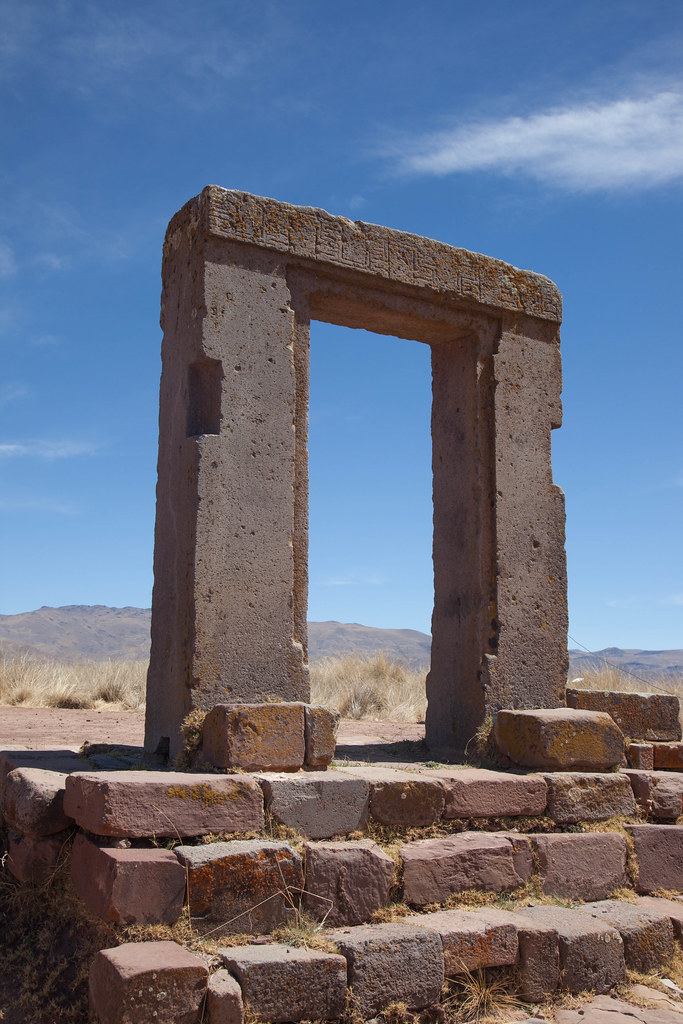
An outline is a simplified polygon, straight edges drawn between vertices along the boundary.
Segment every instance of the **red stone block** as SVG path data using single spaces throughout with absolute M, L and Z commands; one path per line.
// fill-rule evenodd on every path
M 501 710 L 496 717 L 493 734 L 497 748 L 507 758 L 520 765 L 552 771 L 578 770 L 605 771 L 621 763 L 624 753 L 624 737 L 613 719 L 606 713 L 563 708 L 533 710 Z
M 490 967 L 515 964 L 518 954 L 518 935 L 511 914 L 488 907 L 485 912 L 480 913 L 464 910 L 447 910 L 404 918 L 404 923 L 424 927 L 435 931 L 441 938 L 443 948 L 445 971 L 447 976 Z
M 633 837 L 638 873 L 636 887 L 640 893 L 650 893 L 660 889 L 683 891 L 683 826 L 658 824 L 660 825 L 629 825 L 628 829 Z
M 307 912 L 318 920 L 324 920 L 328 926 L 360 924 L 369 921 L 376 910 L 388 905 L 395 867 L 393 860 L 370 839 L 351 841 L 306 843 L 305 850 L 306 889 L 304 904 Z
M 96 773 L 75 773 L 67 778 L 64 808 L 84 830 L 97 835 L 136 838 L 162 836 L 194 836 L 223 832 L 239 832 L 260 829 L 264 820 L 262 792 L 256 782 L 249 777 L 155 771 L 112 771 Z
M 91 1014 L 102 1024 L 159 1024 L 199 1024 L 208 980 L 208 969 L 201 959 L 172 941 L 154 941 L 150 942 L 130 943 L 97 952 L 90 969 L 89 989 Z
M 334 757 L 337 733 L 340 719 L 340 713 L 334 709 L 321 706 L 304 705 L 305 723 L 305 765 L 310 768 L 326 768 Z
M 572 899 L 591 900 L 603 900 L 618 888 L 629 885 L 626 869 L 627 846 L 624 836 L 616 833 L 539 834 L 532 837 L 538 855 L 538 867 L 543 893 Z
M 653 753 L 654 769 L 674 771 L 683 771 L 683 742 L 663 742 L 661 743 L 653 743 Z
M 286 922 L 298 905 L 304 885 L 302 859 L 287 843 L 256 840 L 211 843 L 199 846 L 178 846 L 174 851 L 187 873 L 188 902 L 193 926 L 201 931 L 210 931 L 216 935 L 232 933 L 265 933 Z
M 240 946 L 221 949 L 219 955 L 229 970 L 238 978 L 247 1010 L 262 1020 L 274 1023 L 337 1019 L 344 1009 L 347 975 L 344 956 L 320 951 L 277 944 L 255 946 Z
M 218 768 L 240 768 L 247 771 L 296 771 L 302 767 L 305 759 L 304 706 L 298 703 L 217 704 L 207 713 L 202 726 L 202 758 Z
M 514 842 L 504 834 L 490 833 L 464 833 L 443 838 L 419 840 L 404 845 L 400 852 L 404 870 L 404 898 L 409 904 L 422 905 L 442 902 L 454 893 L 471 889 L 500 892 L 515 889 L 526 881 L 531 872 L 532 857 L 523 857 L 519 847 L 529 843 L 524 836 L 515 836 Z
M 421 774 L 385 767 L 371 767 L 363 767 L 362 777 L 370 783 L 370 813 L 373 818 L 383 824 L 426 826 L 437 823 L 441 819 L 445 804 L 445 789 L 439 780 L 427 777 Z M 358 769 L 345 769 L 350 772 L 358 773 Z
M 33 837 L 9 833 L 7 867 L 10 873 L 21 882 L 43 885 L 49 881 L 57 868 L 60 858 L 68 843 L 71 835 L 69 830 L 44 837 Z
M 207 1002 L 208 1024 L 244 1024 L 244 1008 L 241 988 L 236 979 L 231 976 L 227 970 L 221 969 L 211 975 L 208 985 Z
M 71 875 L 75 889 L 91 911 L 102 919 L 128 924 L 173 923 L 180 916 L 185 892 L 186 878 L 185 870 L 171 851 L 159 849 L 112 849 L 99 846 L 79 834 L 74 841 L 71 862 Z
M 11 829 L 36 837 L 50 835 L 64 830 L 73 824 L 73 819 L 64 813 L 63 804 L 66 776 L 60 773 L 38 768 L 19 767 L 9 772 L 5 777 L 3 811 L 4 819 Z
M 477 768 L 467 768 L 462 770 L 433 769 L 424 773 L 440 780 L 446 789 L 445 818 L 463 818 L 500 817 L 524 815 L 533 816 L 544 814 L 546 804 L 546 782 L 540 775 L 517 775 L 510 773 Z

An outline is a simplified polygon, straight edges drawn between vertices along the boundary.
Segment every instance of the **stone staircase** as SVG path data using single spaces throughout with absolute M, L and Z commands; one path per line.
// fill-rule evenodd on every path
M 212 737 L 213 749 L 233 750 L 222 770 L 168 771 L 127 766 L 140 752 L 91 750 L 89 762 L 71 752 L 9 751 L 0 752 L 0 799 L 7 844 L 6 869 L 22 884 L 46 885 L 65 849 L 70 849 L 72 885 L 91 914 L 119 925 L 168 925 L 183 919 L 192 930 L 192 950 L 168 940 L 126 942 L 97 954 L 90 970 L 92 1015 L 103 1024 L 140 1020 L 199 1022 L 203 1009 L 210 1024 L 241 1024 L 246 1010 L 265 1021 L 334 1020 L 353 1011 L 357 1019 L 369 1020 L 396 1002 L 418 1011 L 439 1003 L 445 979 L 482 969 L 508 967 L 523 1001 L 537 1004 L 559 991 L 609 991 L 630 969 L 645 974 L 669 962 L 683 931 L 683 833 L 683 773 L 616 764 L 610 771 L 574 770 L 590 750 L 602 769 L 617 718 L 602 707 L 548 713 L 518 712 L 529 758 L 552 748 L 552 770 L 510 763 L 510 735 L 503 744 L 508 770 L 416 764 L 388 765 L 341 763 L 325 769 L 334 746 L 325 716 L 316 716 L 315 765 L 307 761 L 310 748 L 300 742 L 292 771 L 259 769 L 259 751 Z M 643 745 L 683 746 L 677 738 L 652 739 L 653 717 L 639 708 Z M 597 726 L 608 718 L 606 745 Z M 234 763 L 236 756 L 248 759 L 249 771 Z M 557 768 L 558 749 L 569 769 Z

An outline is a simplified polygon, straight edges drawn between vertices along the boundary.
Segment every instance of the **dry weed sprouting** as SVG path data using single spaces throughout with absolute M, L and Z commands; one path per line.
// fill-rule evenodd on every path
M 426 707 L 425 682 L 426 670 L 412 669 L 403 662 L 391 659 L 381 652 L 371 656 L 349 655 L 324 658 L 311 663 L 310 670 L 312 702 L 337 708 L 345 719 L 386 719 L 409 722 L 423 721 Z
M 446 993 L 442 1000 L 448 1018 L 465 1022 L 491 1021 L 499 1022 L 506 1019 L 506 1015 L 511 1010 L 519 1007 L 521 1003 L 514 990 L 514 977 L 510 971 L 491 969 L 480 969 L 473 972 L 465 968 L 462 973 L 447 980 Z
M 22 655 L 14 658 L 4 656 L 0 658 L 0 703 L 7 705 L 51 708 L 92 709 L 107 707 L 113 710 L 137 710 L 144 707 L 147 665 L 146 660 L 88 661 L 68 663 Z

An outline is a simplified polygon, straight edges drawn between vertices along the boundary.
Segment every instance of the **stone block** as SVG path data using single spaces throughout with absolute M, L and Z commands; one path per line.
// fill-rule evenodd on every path
M 562 708 L 547 710 L 499 710 L 494 724 L 493 735 L 498 750 L 506 757 L 518 764 L 552 771 L 579 770 L 605 771 L 621 763 L 624 756 L 624 737 L 613 719 L 605 713 Z
M 536 923 L 542 923 L 554 929 L 558 935 L 560 971 L 560 986 L 573 994 L 589 990 L 599 993 L 607 992 L 625 978 L 625 964 L 623 943 L 619 931 L 606 924 L 578 911 L 548 906 L 536 906 L 523 909 L 523 916 Z
M 325 936 L 334 943 L 347 960 L 349 983 L 360 1014 L 365 1020 L 395 1002 L 403 1002 L 411 1009 L 419 1009 L 438 1002 L 444 980 L 444 963 L 441 939 L 437 933 L 426 928 L 400 923 L 387 923 L 332 930 Z
M 629 766 L 634 769 L 652 770 L 654 767 L 654 749 L 652 743 L 632 742 L 626 744 L 626 755 Z
M 345 958 L 341 955 L 278 944 L 241 946 L 221 949 L 218 954 L 225 965 L 240 982 L 246 1010 L 260 1019 L 275 1024 L 305 1020 L 330 1020 L 340 1017 L 345 1006 L 347 974 Z
M 258 781 L 263 790 L 268 811 L 276 820 L 293 828 L 310 839 L 327 839 L 337 835 L 342 836 L 364 829 L 368 819 L 369 784 L 366 780 L 335 771 L 312 771 L 298 775 L 275 774 L 258 776 Z
M 83 829 L 96 835 L 120 837 L 195 836 L 224 832 L 239 832 L 260 829 L 264 821 L 262 793 L 256 782 L 249 777 L 153 771 L 117 771 L 96 773 L 74 773 L 67 778 L 64 809 Z
M 208 969 L 200 958 L 171 940 L 146 942 L 126 943 L 114 948 L 102 950 L 96 954 L 90 969 L 89 990 L 91 1012 L 100 1024 L 146 1024 L 153 1020 L 159 1024 L 199 1024 L 208 981 Z
M 257 839 L 211 843 L 199 846 L 178 846 L 174 851 L 187 873 L 188 903 L 193 926 L 202 932 L 211 931 L 216 935 L 234 933 L 265 933 L 282 924 L 295 912 L 304 886 L 302 858 L 285 842 L 270 842 Z
M 72 772 L 87 770 L 88 765 L 83 758 L 70 749 L 63 750 L 0 750 L 0 814 L 3 813 L 6 776 L 11 772 L 19 768 L 41 769 L 66 775 Z
M 18 881 L 42 886 L 49 881 L 57 868 L 60 858 L 70 839 L 70 830 L 42 837 L 34 837 L 9 832 L 8 839 L 7 869 Z
M 629 779 L 637 804 L 645 814 L 656 819 L 675 822 L 683 813 L 683 774 L 663 771 L 662 772 L 628 769 L 623 772 Z
M 541 886 L 544 893 L 571 899 L 586 900 L 603 900 L 618 888 L 629 885 L 626 869 L 627 848 L 624 836 L 617 833 L 538 834 L 532 838 L 537 854 Z
M 445 974 L 449 976 L 484 968 L 514 964 L 518 955 L 518 937 L 513 915 L 490 907 L 481 912 L 464 910 L 444 910 L 403 919 L 405 923 L 427 928 L 437 933 L 441 937 L 443 951 Z
M 361 769 L 340 769 L 346 774 L 357 774 L 370 783 L 370 799 L 369 806 L 371 817 L 383 824 L 426 826 L 434 824 L 441 820 L 445 803 L 445 791 L 440 781 L 425 777 L 419 774 L 392 768 L 368 766 Z
M 560 966 L 559 939 L 557 931 L 549 922 L 527 916 L 524 912 L 512 914 L 517 930 L 519 946 L 519 958 L 517 966 L 517 976 L 519 993 L 522 999 L 528 1002 L 540 1002 L 546 999 L 556 991 L 559 983 Z
M 105 920 L 126 924 L 172 923 L 178 919 L 182 909 L 186 883 L 185 871 L 171 851 L 160 849 L 114 849 L 101 847 L 79 833 L 74 840 L 71 861 L 71 876 L 74 887 L 91 912 Z
M 547 813 L 557 824 L 569 824 L 585 821 L 599 821 L 606 820 L 614 816 L 633 816 L 636 812 L 634 794 L 628 777 L 619 773 L 591 773 L 563 772 L 544 775 L 548 788 L 548 800 Z
M 673 954 L 673 928 L 669 915 L 616 899 L 583 904 L 577 909 L 617 929 L 623 940 L 626 967 L 639 972 L 646 973 L 657 969 L 670 960 Z
M 642 893 L 650 893 L 660 889 L 667 889 L 683 891 L 683 826 L 671 825 L 645 825 L 628 825 L 628 830 L 633 838 L 638 874 L 636 889 Z
M 683 903 L 677 900 L 666 899 L 648 896 L 640 896 L 636 898 L 636 904 L 646 910 L 659 914 L 664 914 L 668 915 L 672 925 L 675 938 L 680 942 L 683 941 Z
M 679 742 L 665 742 L 660 743 L 653 743 L 653 762 L 655 770 L 679 771 L 683 772 L 683 743 Z
M 44 769 L 23 767 L 12 770 L 5 777 L 4 789 L 3 816 L 10 828 L 35 837 L 50 835 L 65 830 L 73 824 L 73 820 L 64 811 L 63 804 L 66 775 Z
M 571 708 L 608 713 L 612 717 L 624 735 L 635 740 L 661 741 L 681 739 L 680 710 L 678 697 L 671 694 L 645 693 L 567 688 L 566 694 L 567 706 Z
M 370 839 L 352 841 L 307 843 L 305 847 L 305 867 L 306 889 L 304 904 L 306 911 L 317 920 L 324 920 L 328 926 L 345 925 L 356 925 L 369 921 L 376 910 L 388 905 L 395 867 L 393 860 Z
M 523 775 L 477 768 L 467 768 L 459 770 L 432 769 L 423 773 L 440 780 L 445 788 L 446 796 L 443 818 L 460 818 L 502 817 L 524 815 L 535 816 L 544 814 L 546 804 L 546 783 L 540 775 Z
M 305 756 L 304 707 L 299 703 L 281 703 L 269 702 L 249 704 L 219 704 L 210 709 L 204 720 L 202 728 L 202 758 L 218 768 L 238 768 L 248 771 L 296 771 L 303 766 Z
M 531 858 L 522 861 L 519 848 L 525 841 L 525 837 L 517 836 L 514 843 L 507 836 L 495 833 L 462 833 L 444 838 L 419 840 L 404 845 L 400 851 L 404 875 L 404 900 L 418 906 L 442 902 L 453 893 L 471 889 L 500 892 L 515 889 L 526 881 L 531 872 Z M 519 867 L 526 862 L 528 873 L 520 874 Z
M 304 705 L 305 740 L 305 765 L 310 768 L 326 768 L 334 757 L 337 735 L 340 718 L 340 714 L 336 709 L 315 705 Z
M 241 986 L 225 969 L 220 969 L 212 974 L 209 979 L 206 1004 L 208 1019 L 208 1024 L 244 1024 L 244 1007 Z

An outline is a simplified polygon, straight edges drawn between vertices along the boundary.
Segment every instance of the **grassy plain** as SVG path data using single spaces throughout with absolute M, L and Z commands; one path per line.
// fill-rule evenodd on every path
M 147 664 L 146 660 L 121 660 L 65 662 L 21 656 L 0 658 L 0 704 L 18 706 L 87 709 L 140 710 L 144 707 Z M 426 707 L 425 690 L 426 669 L 416 670 L 380 652 L 374 655 L 350 655 L 323 658 L 311 663 L 311 702 L 338 708 L 344 718 L 414 722 L 423 721 Z M 576 685 L 584 688 L 649 692 L 671 692 L 683 698 L 683 677 L 664 676 L 660 678 L 642 679 L 608 666 L 586 673 Z

